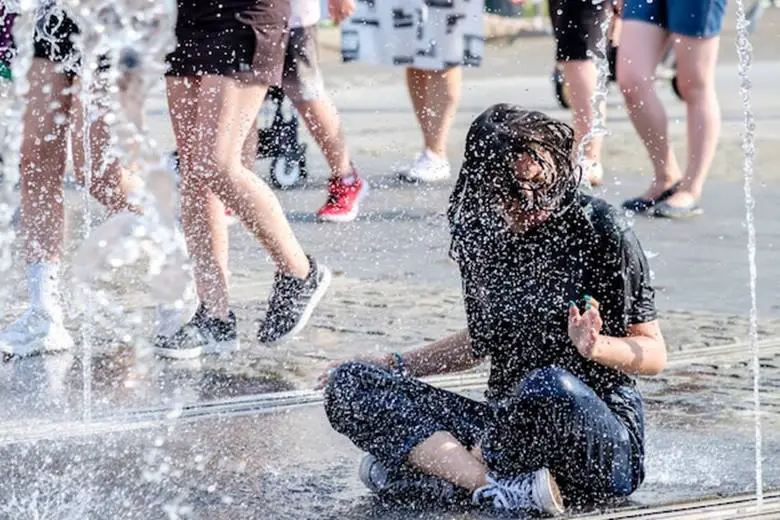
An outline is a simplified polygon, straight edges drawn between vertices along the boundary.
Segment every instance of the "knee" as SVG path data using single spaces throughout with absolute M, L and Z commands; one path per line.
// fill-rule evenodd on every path
M 188 176 L 199 184 L 209 186 L 213 189 L 213 185 L 220 177 L 228 175 L 237 168 L 242 168 L 240 149 L 238 155 L 229 152 L 214 145 L 206 145 L 197 151 L 192 161 L 188 170 Z
M 618 84 L 625 98 L 629 100 L 633 99 L 641 95 L 645 91 L 653 89 L 654 72 L 643 70 L 628 61 L 624 59 L 618 61 L 616 65 L 616 74 Z
M 370 371 L 377 369 L 361 362 L 347 362 L 332 370 L 328 378 L 328 382 L 324 394 L 324 408 L 331 423 L 336 431 L 342 431 L 341 427 L 347 418 L 355 414 L 353 407 L 357 405 L 361 397 L 367 390 L 367 382 Z
M 694 71 L 683 71 L 681 70 L 676 79 L 676 86 L 681 97 L 687 104 L 696 104 L 708 99 L 714 98 L 716 95 L 714 83 L 702 74 L 698 74 Z
M 585 392 L 589 391 L 582 381 L 565 369 L 554 366 L 549 366 L 533 370 L 515 390 L 515 396 L 537 403 L 542 406 L 546 406 L 569 403 Z

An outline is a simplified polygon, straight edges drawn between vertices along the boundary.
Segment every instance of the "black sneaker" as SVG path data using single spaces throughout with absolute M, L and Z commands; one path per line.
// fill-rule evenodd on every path
M 318 264 L 313 258 L 309 257 L 311 267 L 306 279 L 300 279 L 293 276 L 277 272 L 274 281 L 264 322 L 260 325 L 258 333 L 258 340 L 264 344 L 279 342 L 297 334 L 305 327 L 311 315 L 326 291 L 331 281 L 332 276 L 330 270 L 326 266 Z
M 202 355 L 227 353 L 239 349 L 236 318 L 233 312 L 230 312 L 228 319 L 224 320 L 208 316 L 202 304 L 191 320 L 183 326 L 171 337 L 157 336 L 155 343 L 155 353 L 162 357 L 173 359 L 194 359 Z
M 462 503 L 467 503 L 469 498 L 467 492 L 458 488 L 453 484 L 442 479 L 424 474 L 408 467 L 404 467 L 394 470 L 388 470 L 383 463 L 371 454 L 367 454 L 362 459 L 359 470 L 359 478 L 364 485 L 381 499 L 387 501 L 397 501 L 408 505 L 411 503 L 432 503 L 436 505 L 454 505 Z

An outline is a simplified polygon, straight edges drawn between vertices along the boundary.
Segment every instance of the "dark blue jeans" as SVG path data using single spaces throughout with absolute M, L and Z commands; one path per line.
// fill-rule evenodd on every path
M 391 468 L 403 466 L 411 449 L 438 431 L 448 431 L 469 449 L 479 443 L 489 469 L 500 476 L 512 476 L 546 467 L 552 472 L 566 498 L 584 497 L 602 499 L 628 495 L 638 487 L 644 476 L 642 405 L 638 391 L 632 387 L 619 387 L 602 400 L 580 380 L 565 370 L 552 366 L 533 371 L 518 386 L 514 394 L 498 402 L 480 402 L 371 365 L 349 362 L 337 368 L 331 376 L 325 395 L 325 410 L 333 428 L 347 437 L 359 448 L 374 455 Z

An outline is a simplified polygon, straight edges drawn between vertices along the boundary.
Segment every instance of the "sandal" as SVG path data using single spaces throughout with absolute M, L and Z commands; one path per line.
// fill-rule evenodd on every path
M 703 209 L 694 202 L 689 205 L 680 207 L 671 205 L 666 202 L 661 202 L 656 205 L 653 214 L 654 217 L 681 220 L 686 219 L 701 215 L 703 213 Z
M 640 197 L 629 199 L 622 203 L 622 207 L 635 213 L 644 213 L 646 212 L 658 204 L 665 201 L 677 192 L 681 182 L 677 182 L 659 195 L 656 199 L 647 199 Z

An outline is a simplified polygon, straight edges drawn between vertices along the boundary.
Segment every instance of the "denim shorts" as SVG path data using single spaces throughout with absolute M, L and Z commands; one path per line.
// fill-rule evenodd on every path
M 704 38 L 716 36 L 720 33 L 726 8 L 727 0 L 625 0 L 623 19 L 641 21 L 657 25 L 672 33 L 690 37 L 699 37 Z

